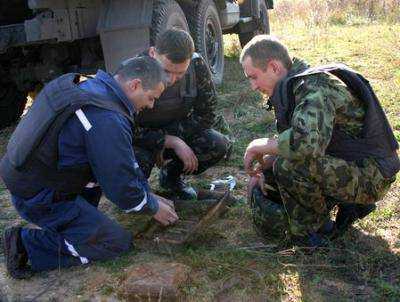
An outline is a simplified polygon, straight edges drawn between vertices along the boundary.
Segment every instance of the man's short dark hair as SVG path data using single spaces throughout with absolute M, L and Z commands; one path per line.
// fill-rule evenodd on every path
M 161 82 L 163 83 L 166 88 L 167 84 L 167 77 L 162 67 L 158 61 L 153 58 L 149 57 L 134 57 L 123 61 L 115 73 L 121 77 L 126 80 L 136 79 L 140 79 L 144 90 L 152 89 Z
M 160 35 L 156 41 L 155 46 L 157 53 L 161 55 L 165 55 L 172 63 L 177 64 L 182 63 L 191 58 L 194 52 L 194 43 L 192 38 L 189 33 L 183 30 L 174 28 L 165 31 Z
M 268 60 L 274 59 L 280 61 L 288 71 L 291 67 L 292 61 L 289 55 L 287 47 L 282 44 L 277 38 L 269 35 L 257 35 L 250 40 L 244 47 L 241 53 L 240 58 L 240 63 L 244 63 L 243 62 L 248 55 L 252 60 L 253 66 L 261 69 L 265 71 L 266 65 Z

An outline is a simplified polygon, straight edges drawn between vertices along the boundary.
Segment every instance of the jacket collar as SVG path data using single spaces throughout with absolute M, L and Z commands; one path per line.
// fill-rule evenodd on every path
M 290 77 L 296 74 L 298 74 L 302 72 L 310 67 L 308 63 L 302 60 L 297 58 L 293 58 L 292 63 L 291 69 L 290 69 L 286 78 Z
M 286 76 L 279 81 L 275 87 L 273 95 L 269 98 L 267 103 L 269 107 L 270 108 L 275 106 L 278 99 L 280 102 L 282 95 L 282 87 L 286 81 L 287 81 L 293 76 L 302 72 L 308 68 L 309 68 L 309 65 L 304 61 L 297 58 L 293 58 L 292 63 L 292 65 Z

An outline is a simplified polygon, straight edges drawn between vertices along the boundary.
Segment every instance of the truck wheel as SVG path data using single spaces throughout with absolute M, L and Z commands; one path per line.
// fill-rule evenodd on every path
M 172 0 L 158 0 L 153 2 L 153 10 L 152 23 L 150 35 L 150 45 L 153 46 L 159 35 L 166 30 L 174 27 L 185 30 L 185 31 L 189 31 L 188 23 L 187 23 L 185 15 L 181 8 L 176 1 Z
M 258 28 L 254 31 L 252 32 L 240 33 L 239 36 L 240 43 L 243 48 L 254 36 L 261 34 L 269 34 L 270 32 L 270 28 L 268 12 L 267 5 L 266 7 L 265 1 L 261 1 L 259 2 L 260 6 L 260 15 L 259 24 Z
M 219 84 L 222 82 L 224 66 L 223 39 L 221 26 L 218 11 L 213 0 L 200 0 L 196 7 L 192 8 L 186 9 L 186 14 L 194 41 L 196 50 L 206 59 L 210 67 L 214 83 Z
M 15 84 L 11 83 L 1 83 L 0 86 L 0 129 L 1 129 L 7 126 L 18 120 L 18 119 L 22 114 L 24 110 L 27 100 L 27 94 L 22 92 L 18 90 Z

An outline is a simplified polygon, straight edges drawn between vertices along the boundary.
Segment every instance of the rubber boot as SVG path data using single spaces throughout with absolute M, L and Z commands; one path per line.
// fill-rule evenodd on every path
M 360 204 L 342 203 L 338 205 L 339 209 L 336 217 L 336 221 L 337 237 L 343 235 L 354 222 L 365 217 L 376 209 L 376 204 L 370 204 L 366 205 Z
M 182 175 L 183 165 L 181 162 L 177 163 L 176 161 L 170 161 L 167 165 L 160 169 L 159 180 L 160 186 L 165 190 L 183 200 L 188 200 L 197 199 L 197 193 L 194 188 L 185 183 L 182 178 L 181 173 Z

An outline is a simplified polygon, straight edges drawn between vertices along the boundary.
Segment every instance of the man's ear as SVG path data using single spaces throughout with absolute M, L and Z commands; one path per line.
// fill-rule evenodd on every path
M 156 54 L 156 50 L 154 46 L 151 46 L 149 49 L 149 53 L 148 53 L 150 57 L 155 58 Z
M 269 63 L 268 62 L 270 68 L 272 68 L 272 70 L 275 74 L 279 74 L 281 71 L 281 66 L 277 60 L 270 60 Z
M 142 86 L 142 83 L 140 79 L 133 79 L 128 82 L 128 85 L 131 91 L 135 91 Z

